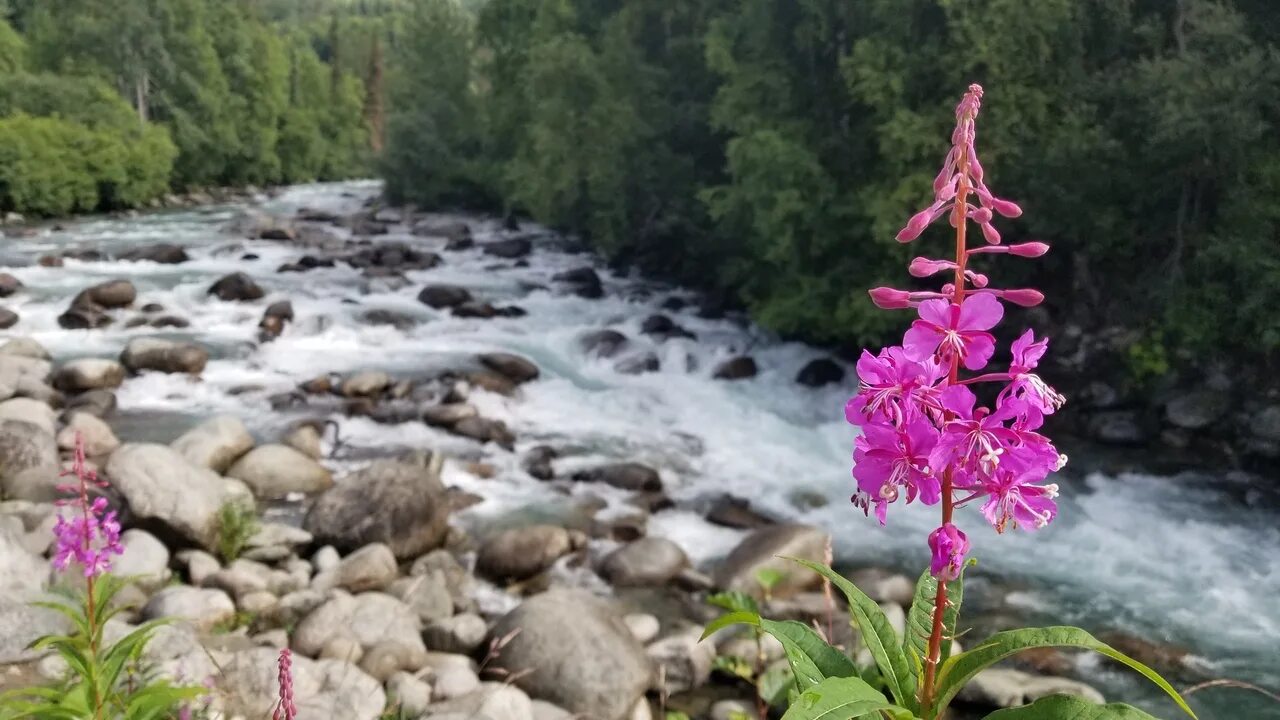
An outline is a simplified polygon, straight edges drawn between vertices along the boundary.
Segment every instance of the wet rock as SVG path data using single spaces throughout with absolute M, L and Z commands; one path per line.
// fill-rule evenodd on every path
M 261 299 L 265 294 L 262 288 L 244 272 L 237 272 L 225 276 L 216 282 L 208 289 L 207 294 L 213 295 L 224 301 L 249 301 Z
M 706 515 L 708 521 L 715 524 L 738 529 L 751 529 L 765 526 L 774 523 L 771 519 L 753 510 L 748 500 L 726 494 L 718 497 L 712 504 Z
M 75 297 L 71 304 L 72 308 L 90 307 L 109 308 L 116 308 L 125 307 L 132 304 L 137 296 L 137 291 L 134 285 L 129 280 L 117 279 L 98 284 L 84 290 Z
M 757 367 L 754 359 L 748 356 L 739 356 L 726 361 L 717 366 L 713 374 L 714 379 L 736 380 L 754 377 L 757 373 Z
M 1105 701 L 1102 695 L 1092 687 L 1071 679 L 1031 675 L 1017 670 L 998 668 L 989 668 L 981 671 L 961 689 L 957 697 L 960 701 L 991 708 L 1006 708 L 1020 706 L 1052 694 L 1068 694 L 1099 704 Z
M 453 433 L 476 440 L 481 443 L 492 442 L 508 450 L 513 449 L 515 437 L 502 421 L 478 417 L 469 417 L 458 421 L 448 429 Z
M 663 314 L 655 314 L 646 318 L 641 325 L 641 333 L 648 335 L 655 336 L 662 340 L 673 338 L 684 338 L 695 339 L 696 335 L 677 324 L 668 316 Z
M 0 481 L 5 484 L 5 497 L 14 497 L 13 488 L 9 487 L 11 480 L 27 469 L 41 467 L 55 467 L 58 462 L 57 446 L 52 434 L 33 423 L 15 419 L 0 420 Z
M 559 558 L 584 546 L 585 536 L 554 525 L 532 525 L 502 531 L 487 539 L 481 547 L 477 557 L 476 570 L 482 575 L 496 581 L 519 581 L 534 577 L 550 568 Z
M 667 584 L 689 565 L 689 559 L 680 546 L 669 540 L 658 537 L 646 537 L 619 548 L 604 559 L 600 573 L 614 586 L 655 586 Z
M 725 590 L 744 592 L 759 597 L 763 593 L 757 578 L 762 570 L 777 571 L 783 578 L 771 589 L 771 594 L 779 598 L 818 585 L 820 577 L 812 571 L 784 558 L 795 558 L 824 563 L 829 534 L 819 528 L 801 524 L 784 524 L 758 529 L 741 541 L 715 571 L 715 581 L 718 587 Z
M 482 618 L 472 613 L 464 613 L 447 618 L 443 618 L 430 624 L 424 629 L 423 636 L 428 647 L 435 651 L 451 653 L 470 654 L 480 647 L 484 641 L 488 632 L 487 626 Z
M 1101 641 L 1145 664 L 1160 669 L 1170 670 L 1185 666 L 1189 653 L 1189 649 L 1175 645 L 1162 643 L 1119 632 L 1107 632 L 1098 636 Z
M 844 369 L 832 359 L 826 358 L 819 358 L 809 362 L 800 370 L 796 378 L 797 383 L 811 387 L 818 387 L 843 381 L 845 374 Z
M 60 449 L 73 450 L 76 445 L 77 437 L 82 438 L 85 452 L 89 457 L 104 456 L 114 451 L 121 444 L 109 426 L 91 413 L 80 411 L 72 411 L 67 418 L 66 424 L 58 433 L 55 439 Z
M 238 417 L 223 415 L 214 417 L 194 427 L 173 441 L 170 447 L 193 465 L 210 469 L 224 474 L 233 463 L 254 447 L 254 441 L 243 422 Z
M 446 251 L 453 252 L 473 249 L 476 244 L 472 238 L 467 237 L 465 238 L 456 238 L 448 240 L 444 248 Z
M 227 594 L 220 590 L 177 585 L 164 588 L 153 596 L 142 610 L 143 617 L 147 619 L 173 618 L 192 621 L 201 630 L 210 630 L 216 625 L 232 618 L 235 612 L 235 605 Z
M 104 417 L 114 411 L 117 405 L 116 395 L 112 392 L 104 389 L 96 389 L 86 391 L 71 398 L 67 402 L 67 410 L 82 410 L 98 417 Z
M 292 448 L 315 460 L 320 460 L 323 456 L 322 437 L 321 430 L 317 428 L 315 424 L 303 422 L 299 424 L 288 432 L 282 439 L 282 443 Z
M 554 476 L 554 470 L 551 462 L 559 456 L 558 452 L 550 446 L 540 445 L 530 449 L 526 454 L 523 461 L 523 467 L 526 472 L 533 477 L 540 480 L 551 480 Z
M 651 662 L 622 619 L 623 614 L 616 604 L 581 590 L 555 589 L 529 599 L 499 621 L 493 630 L 492 637 L 500 638 L 520 629 L 502 651 L 497 664 L 509 672 L 517 674 L 514 683 L 535 697 L 552 702 L 574 713 L 600 720 L 624 720 L 650 685 L 653 674 Z
M 130 517 L 149 522 L 208 549 L 216 547 L 218 534 L 217 516 L 220 506 L 226 502 L 242 497 L 243 485 L 231 484 L 211 470 L 191 464 L 181 455 L 164 445 L 140 443 L 126 443 L 112 453 L 105 469 L 113 487 L 122 494 L 128 504 Z
M 465 377 L 471 384 L 478 388 L 503 395 L 512 395 L 515 391 L 516 387 L 515 383 L 505 376 L 487 370 L 470 373 Z
M 1230 399 L 1225 393 L 1209 390 L 1197 390 L 1178 395 L 1165 406 L 1166 420 L 1175 427 L 1190 430 L 1203 429 L 1219 421 L 1226 413 L 1230 406 Z
M 429 406 L 423 409 L 421 415 L 423 422 L 436 427 L 450 428 L 464 420 L 478 417 L 478 411 L 474 406 L 464 403 L 448 403 L 439 405 Z
M 343 380 L 341 387 L 341 393 L 347 397 L 375 397 L 381 395 L 391 384 L 392 380 L 387 373 L 379 371 L 363 371 L 355 374 Z
M 340 550 L 348 552 L 374 542 L 386 543 L 398 559 L 410 559 L 441 546 L 447 533 L 448 503 L 439 475 L 439 462 L 434 460 L 429 466 L 379 459 L 366 468 L 356 472 L 318 498 L 306 516 L 303 527 L 316 537 L 317 542 L 331 544 Z
M 527 256 L 532 250 L 532 244 L 529 238 L 525 236 L 517 236 L 501 240 L 486 243 L 481 246 L 485 254 L 506 259 L 513 259 Z
M 4 343 L 0 348 L 0 356 L 20 357 L 46 361 L 51 360 L 51 356 L 47 349 L 31 337 L 15 337 Z
M 587 299 L 597 299 L 603 297 L 603 288 L 601 279 L 594 269 L 588 266 L 584 266 L 556 274 L 552 277 L 553 281 L 566 283 L 574 294 Z
M 439 309 L 459 306 L 472 300 L 471 292 L 465 288 L 451 285 L 435 284 L 424 287 L 417 297 L 419 301 L 435 309 Z
M 1100 412 L 1092 416 L 1088 423 L 1089 434 L 1095 439 L 1103 443 L 1119 445 L 1142 445 L 1150 440 L 1150 432 L 1139 419 L 1137 413 L 1132 411 L 1114 410 Z
M 294 311 L 291 301 L 283 300 L 271 304 L 266 309 L 259 323 L 259 340 L 265 342 L 273 339 L 282 334 L 286 324 L 294 320 Z
M 6 308 L 0 307 L 0 329 L 9 329 L 16 325 L 20 320 L 20 316 L 15 312 Z
M 520 384 L 539 378 L 540 371 L 536 365 L 524 357 L 509 353 L 496 352 L 480 354 L 478 358 L 482 365 L 510 379 L 515 383 Z
M 577 341 L 579 346 L 583 353 L 589 356 L 604 358 L 610 358 L 617 355 L 629 345 L 629 339 L 623 334 L 615 330 L 607 329 L 586 332 L 580 336 Z
M 185 373 L 197 376 L 202 372 L 209 358 L 209 352 L 200 345 L 149 337 L 140 337 L 130 340 L 120 357 L 121 364 L 132 372 L 137 373 L 150 370 L 166 373 Z
M 662 481 L 656 470 L 638 463 L 628 462 L 607 465 L 577 472 L 571 478 L 578 482 L 601 482 L 624 490 L 654 492 L 663 490 Z
M 498 309 L 490 303 L 472 300 L 453 306 L 451 312 L 454 316 L 462 318 L 489 319 L 498 315 Z
M 182 246 L 166 243 L 159 243 L 140 247 L 132 248 L 118 255 L 119 260 L 136 262 L 137 261 L 149 261 L 162 264 L 178 264 L 188 261 L 190 257 Z
M 58 326 L 64 329 L 93 329 L 107 326 L 113 321 L 111 317 L 101 310 L 93 307 L 73 307 L 57 317 Z
M 657 355 L 652 352 L 645 352 L 624 359 L 615 364 L 614 370 L 622 374 L 635 375 L 659 371 L 661 364 Z
M 418 324 L 418 319 L 409 314 L 387 309 L 373 309 L 361 314 L 361 321 L 371 325 L 388 325 L 400 330 L 406 330 Z
M 351 592 L 356 593 L 372 590 L 382 590 L 388 586 L 396 579 L 398 572 L 396 558 L 388 546 L 382 543 L 373 543 L 354 552 L 342 559 L 335 570 L 335 584 Z
M 159 329 L 168 328 L 186 328 L 190 326 L 190 321 L 182 317 L 171 315 L 165 315 L 153 319 L 148 323 L 151 327 Z
M 270 444 L 256 447 L 236 461 L 227 471 L 226 476 L 242 480 L 260 497 L 279 498 L 295 492 L 310 494 L 327 489 L 333 485 L 332 474 L 313 459 L 290 447 L 278 444 Z
M 349 662 L 333 659 L 313 661 L 305 657 L 295 657 L 293 661 L 293 687 L 299 718 L 340 718 L 344 720 L 379 720 L 386 706 L 386 696 L 380 683 Z M 219 688 L 225 696 L 225 709 L 228 717 L 256 718 L 263 713 L 263 709 L 272 707 L 278 696 L 277 648 L 253 648 L 235 653 L 230 660 L 224 663 L 217 675 Z
M 0 297 L 8 297 L 14 294 L 23 288 L 24 284 L 17 278 L 11 274 L 7 273 L 0 273 Z
M 471 237 L 471 231 L 466 222 L 459 220 L 428 218 L 417 222 L 411 231 L 413 235 L 423 237 L 443 237 L 450 240 L 467 239 Z

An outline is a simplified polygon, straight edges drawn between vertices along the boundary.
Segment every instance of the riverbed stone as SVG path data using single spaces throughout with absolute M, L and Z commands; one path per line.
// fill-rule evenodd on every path
M 652 468 L 639 463 L 627 462 L 601 466 L 584 470 L 574 473 L 572 480 L 579 482 L 601 482 L 625 490 L 648 492 L 661 491 L 663 486 L 658 472 Z
M 3 540 L 0 540 L 0 567 L 5 572 L 6 586 L 5 591 L 0 593 L 0 664 L 18 663 L 36 659 L 48 651 L 34 650 L 29 646 L 42 636 L 70 632 L 70 623 L 59 612 L 30 605 L 36 596 L 20 591 L 9 584 L 9 572 L 17 569 L 8 560 Z M 23 560 L 23 565 L 38 563 L 44 567 L 46 577 L 48 573 L 48 563 L 35 555 Z
M 92 389 L 66 399 L 66 406 L 68 410 L 82 410 L 103 419 L 117 408 L 117 399 L 115 393 L 106 389 Z
M 0 307 L 0 329 L 10 329 L 19 323 L 20 317 L 18 313 L 8 308 Z
M 16 419 L 0 419 L 0 482 L 6 481 L 31 468 L 56 466 L 58 461 L 57 445 L 53 436 L 36 424 Z M 5 489 L 8 497 L 9 488 Z
M 807 363 L 799 372 L 796 377 L 796 382 L 809 387 L 819 387 L 829 384 L 843 382 L 845 375 L 845 371 L 838 363 L 829 358 L 818 358 Z
M 336 585 L 354 593 L 372 590 L 383 590 L 396 579 L 398 570 L 395 556 L 387 545 L 380 543 L 372 543 L 350 554 L 341 560 L 334 570 L 335 576 L 334 581 Z
M 166 546 L 152 534 L 140 529 L 133 528 L 123 532 L 119 540 L 124 552 L 112 561 L 112 572 L 119 577 L 127 577 L 140 586 L 149 589 L 158 588 L 168 580 L 171 574 L 169 568 L 170 553 Z
M 167 446 L 147 443 L 126 443 L 112 453 L 106 467 L 106 474 L 112 484 L 126 499 L 131 517 L 155 523 L 172 532 L 207 549 L 215 549 L 217 542 L 217 515 L 222 504 L 242 497 L 243 485 L 230 483 L 208 468 L 195 465 Z
M 427 709 L 432 699 L 432 689 L 428 683 L 407 672 L 396 672 L 386 683 L 387 696 L 390 703 L 400 708 L 401 712 L 412 717 L 423 714 Z
M 21 336 L 8 339 L 0 348 L 0 356 L 21 357 L 44 361 L 49 361 L 52 357 L 48 350 L 36 340 L 28 336 Z
M 394 579 L 386 591 L 410 606 L 424 625 L 440 620 L 452 617 L 455 609 L 452 595 L 443 574 L 438 572 Z
M 278 444 L 270 444 L 256 447 L 237 460 L 226 472 L 227 476 L 244 481 L 258 496 L 268 498 L 280 498 L 295 492 L 308 494 L 323 491 L 333 485 L 332 474 L 313 459 L 290 447 Z
M 397 673 L 404 671 L 415 671 L 421 668 L 425 662 L 427 652 L 419 644 L 396 639 L 380 641 L 363 652 L 359 664 L 360 668 L 380 682 L 385 682 Z
M 114 360 L 96 358 L 82 358 L 67 362 L 60 366 L 53 378 L 53 386 L 65 392 L 77 393 L 95 389 L 106 389 L 119 387 L 123 382 L 125 375 L 125 367 Z
M 65 426 L 57 433 L 56 440 L 60 449 L 67 450 L 74 450 L 78 436 L 83 441 L 85 453 L 91 457 L 110 455 L 121 443 L 108 425 L 93 414 L 81 411 L 71 411 L 67 417 Z
M 578 337 L 577 342 L 583 353 L 589 356 L 603 358 L 610 358 L 616 356 L 628 347 L 630 342 L 626 335 L 618 331 L 610 329 L 602 329 L 584 333 Z
M 657 689 L 667 693 L 678 693 L 695 689 L 707 683 L 716 657 L 716 651 L 713 643 L 701 641 L 702 628 L 698 627 L 689 627 L 650 644 L 646 648 L 646 653 L 657 668 L 661 668 L 662 687 Z
M 389 595 L 376 592 L 366 592 L 355 596 L 335 590 L 333 597 L 310 613 L 298 624 L 293 637 L 293 647 L 303 655 L 316 656 L 332 638 L 343 636 L 354 638 L 365 651 L 383 641 L 403 641 L 415 650 L 427 651 L 420 635 L 421 626 L 415 613 L 404 603 Z
M 478 360 L 486 367 L 508 378 L 517 384 L 521 384 L 538 378 L 540 374 L 539 368 L 527 358 L 511 353 L 494 352 L 479 355 Z
M 669 539 L 658 537 L 646 537 L 620 547 L 604 559 L 601 569 L 602 575 L 614 586 L 655 586 L 665 584 L 673 579 L 690 564 L 689 559 L 681 547 Z
M 960 691 L 957 698 L 965 702 L 991 708 L 1006 708 L 1020 706 L 1052 694 L 1065 694 L 1075 696 L 1099 705 L 1105 701 L 1103 696 L 1094 688 L 1084 683 L 1066 678 L 1039 676 L 1012 669 L 998 668 L 988 668 L 977 673 Z
M 149 261 L 161 264 L 178 264 L 188 261 L 190 257 L 182 246 L 169 243 L 157 243 L 154 244 L 131 248 L 118 255 L 117 259 L 131 262 L 144 261 Z
M 211 630 L 215 625 L 233 618 L 236 608 L 230 597 L 223 590 L 177 585 L 162 589 L 151 598 L 141 612 L 145 619 L 175 618 L 190 621 L 203 630 Z
M 14 294 L 23 288 L 24 284 L 16 277 L 9 273 L 0 273 L 0 297 L 8 297 Z
M 243 272 L 236 272 L 225 276 L 217 281 L 208 289 L 207 294 L 213 295 L 224 301 L 251 301 L 260 299 L 265 296 L 265 292 L 253 279 Z
M 484 642 L 489 629 L 482 617 L 472 613 L 464 613 L 450 617 L 436 620 L 425 627 L 423 634 L 426 644 L 434 651 L 450 653 L 471 654 Z
M 45 403 L 30 398 L 16 397 L 0 402 L 0 422 L 10 420 L 26 422 L 35 425 L 50 436 L 55 434 L 57 416 L 54 410 Z
M 458 286 L 439 284 L 432 284 L 423 288 L 418 295 L 418 300 L 432 308 L 439 309 L 454 307 L 473 300 L 469 290 Z
M 116 279 L 97 284 L 82 291 L 73 300 L 71 304 L 74 308 L 98 306 L 104 308 L 118 308 L 130 306 L 137 298 L 137 291 L 132 282 L 124 279 Z
M 441 545 L 446 537 L 449 506 L 439 475 L 439 463 L 433 459 L 429 464 L 382 460 L 352 474 L 317 498 L 304 520 L 303 528 L 314 535 L 317 542 L 332 545 L 341 551 L 349 552 L 374 542 L 384 542 L 400 560 L 412 559 Z
M 165 373 L 184 373 L 197 376 L 204 370 L 209 358 L 209 351 L 197 343 L 182 342 L 152 337 L 139 337 L 130 340 L 120 357 L 121 364 L 132 372 L 155 371 Z
M 380 371 L 364 371 L 352 375 L 343 380 L 341 387 L 342 394 L 347 397 L 375 397 L 381 395 L 391 384 L 392 380 L 387 373 Z
M 476 571 L 482 575 L 496 581 L 517 581 L 531 578 L 548 569 L 561 557 L 584 546 L 585 538 L 581 533 L 569 531 L 562 527 L 542 524 L 508 529 L 500 532 L 487 539 L 481 547 L 476 562 Z
M 491 637 L 502 638 L 519 629 L 502 651 L 496 664 L 517 676 L 514 683 L 534 697 L 552 702 L 572 712 L 601 720 L 624 720 L 636 702 L 650 686 L 653 673 L 652 664 L 642 647 L 631 634 L 616 603 L 577 589 L 554 589 L 528 599 L 501 619 L 491 633 Z
M 1089 433 L 1094 439 L 1106 444 L 1135 446 L 1147 443 L 1151 436 L 1150 430 L 1134 411 L 1122 410 L 1107 410 L 1093 415 L 1089 420 L 1087 425 Z
M 171 443 L 170 447 L 194 465 L 211 469 L 219 473 L 223 473 L 238 459 L 254 447 L 254 441 L 243 421 L 232 415 L 220 415 L 209 419 L 185 432 Z
M 506 683 L 488 682 L 468 694 L 433 704 L 419 720 L 533 720 L 533 712 L 530 698 L 523 691 Z
M 604 296 L 603 285 L 599 275 L 591 266 L 584 266 L 558 273 L 552 276 L 552 281 L 565 283 L 573 294 L 588 299 L 597 299 Z
M 758 529 L 742 540 L 719 565 L 714 576 L 717 586 L 723 590 L 744 592 L 760 598 L 764 593 L 757 578 L 761 570 L 780 573 L 782 579 L 770 589 L 773 596 L 782 597 L 815 586 L 820 578 L 816 573 L 785 558 L 803 559 L 821 563 L 825 561 L 826 549 L 831 537 L 823 530 L 813 526 L 798 524 L 783 524 Z
M 531 240 L 526 236 L 517 236 L 483 244 L 481 248 L 485 254 L 506 259 L 513 259 L 523 257 L 529 254 L 532 249 Z
M 755 360 L 749 356 L 738 356 L 725 361 L 716 367 L 713 373 L 714 379 L 733 380 L 746 379 L 756 376 L 758 370 Z
M 295 656 L 292 663 L 294 696 L 300 718 L 340 718 L 344 720 L 378 720 L 386 707 L 386 696 L 381 684 L 353 664 L 345 661 L 328 659 L 316 661 Z M 278 699 L 278 650 L 271 648 L 253 648 L 236 652 L 223 666 L 217 677 L 219 687 L 226 695 L 225 710 L 229 717 L 257 718 Z

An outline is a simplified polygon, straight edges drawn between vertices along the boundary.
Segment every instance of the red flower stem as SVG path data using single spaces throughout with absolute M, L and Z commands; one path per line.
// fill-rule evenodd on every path
M 955 242 L 955 268 L 953 301 L 958 307 L 963 304 L 965 292 L 967 249 L 967 198 L 971 191 L 969 183 L 969 159 L 966 147 L 961 144 L 957 160 L 959 180 L 953 214 L 953 223 L 956 229 Z M 937 669 L 941 659 L 941 648 L 944 632 L 944 615 L 948 600 L 946 579 L 938 578 L 934 605 L 931 633 L 928 644 L 927 655 L 924 659 L 924 676 L 918 695 L 922 712 L 926 718 L 935 719 L 930 713 L 936 694 Z M 952 523 L 954 504 L 952 494 L 952 476 L 949 468 L 942 473 L 941 484 L 942 508 L 942 526 Z M 954 353 L 950 360 L 949 383 L 954 386 L 958 381 L 959 359 Z

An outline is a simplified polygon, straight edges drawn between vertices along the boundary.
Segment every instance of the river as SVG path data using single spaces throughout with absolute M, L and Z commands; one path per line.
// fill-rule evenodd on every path
M 130 338 L 147 333 L 195 339 L 215 354 L 198 382 L 179 375 L 149 374 L 127 381 L 119 393 L 120 415 L 111 422 L 123 439 L 167 441 L 214 412 L 239 414 L 261 437 L 274 437 L 291 417 L 273 411 L 267 397 L 323 373 L 378 368 L 407 378 L 477 351 L 508 350 L 534 359 L 544 374 L 514 398 L 478 393 L 481 414 L 506 421 L 518 438 L 515 454 L 488 445 L 482 459 L 498 468 L 497 478 L 482 481 L 450 464 L 445 479 L 487 498 L 464 515 L 472 521 L 499 521 L 514 514 L 561 513 L 565 496 L 520 471 L 519 451 L 544 443 L 572 450 L 556 467 L 566 471 L 605 459 L 634 460 L 658 467 L 679 508 L 654 515 L 649 531 L 675 539 L 700 563 L 724 555 L 741 533 L 706 523 L 695 509 L 720 492 L 739 494 L 765 512 L 826 526 L 835 534 L 840 563 L 886 565 L 914 573 L 927 559 L 924 537 L 937 520 L 932 509 L 894 507 L 885 529 L 850 506 L 849 456 L 855 430 L 844 423 L 841 410 L 853 383 L 811 390 L 793 381 L 800 366 L 823 353 L 799 343 L 784 343 L 742 321 L 700 318 L 692 309 L 659 310 L 670 297 L 693 298 L 677 289 L 601 271 L 606 291 L 603 300 L 582 299 L 553 286 L 550 275 L 591 262 L 591 258 L 540 242 L 524 268 L 473 251 L 445 252 L 441 267 L 407 273 L 411 285 L 396 290 L 362 287 L 359 271 L 343 265 L 280 275 L 274 270 L 303 252 L 289 243 L 242 239 L 225 228 L 242 207 L 220 206 L 119 218 L 96 217 L 70 221 L 29 238 L 6 240 L 0 260 L 28 289 L 5 302 L 23 318 L 8 334 L 32 335 L 61 360 L 81 356 L 116 356 Z M 994 535 L 975 511 L 961 514 L 980 564 L 973 574 L 974 597 L 991 596 L 978 611 L 1036 622 L 1076 623 L 1095 631 L 1117 630 L 1191 648 L 1206 677 L 1229 676 L 1280 688 L 1280 528 L 1274 508 L 1248 503 L 1228 480 L 1191 472 L 1173 477 L 1080 471 L 1080 462 L 1058 478 L 1064 487 L 1059 518 L 1043 532 Z M 121 322 L 100 330 L 62 330 L 55 320 L 80 288 L 118 276 L 133 280 L 140 302 L 155 302 L 193 322 L 187 330 L 126 329 Z M 437 447 L 461 456 L 481 457 L 475 445 L 416 422 L 394 425 L 335 415 L 348 449 L 378 452 L 394 447 Z M 270 212 L 289 216 L 301 206 L 351 213 L 380 188 L 373 182 L 296 186 L 262 204 Z M 482 299 L 521 306 L 528 316 L 485 320 L 455 318 L 417 302 L 417 291 L 428 281 L 465 286 Z M 615 327 L 661 359 L 661 371 L 639 375 L 619 374 L 610 361 L 586 357 L 577 341 L 582 332 Z M 110 253 L 154 241 L 185 245 L 193 259 L 180 265 L 67 260 L 59 269 L 28 264 L 44 253 L 91 247 Z M 1280 711 L 1240 691 L 1213 690 L 1195 698 L 1204 718 L 1277 717 Z M 1174 711 L 1122 671 L 1084 669 L 1111 699 L 1135 699 L 1163 718 Z M 215 279 L 235 270 L 251 274 L 267 291 L 267 298 L 253 303 L 220 302 L 204 292 Z M 256 343 L 256 325 L 265 304 L 289 298 L 298 317 L 273 343 Z M 661 310 L 697 336 L 652 344 L 638 330 L 643 318 Z M 761 371 L 753 379 L 731 382 L 711 379 L 712 367 L 743 351 L 754 357 Z M 360 316 L 371 309 L 390 309 L 421 321 L 406 329 L 366 323 Z M 411 237 L 402 229 L 380 238 L 412 242 L 439 252 L 438 240 Z M 622 512 L 623 496 L 590 487 L 611 503 L 607 512 Z M 474 220 L 478 241 L 499 230 L 496 222 Z

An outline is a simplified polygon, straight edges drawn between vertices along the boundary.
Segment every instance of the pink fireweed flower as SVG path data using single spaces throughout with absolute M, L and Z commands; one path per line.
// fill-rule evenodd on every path
M 944 361 L 954 358 L 970 370 L 979 370 L 985 366 L 994 352 L 995 339 L 987 330 L 997 325 L 1003 315 L 1003 309 L 998 300 L 988 294 L 979 294 L 970 298 L 961 306 L 941 300 L 932 300 L 921 303 L 919 310 L 920 318 L 914 322 L 904 337 L 903 346 L 908 358 L 919 361 L 937 354 Z
M 57 501 L 58 505 L 67 509 L 57 517 L 53 531 L 57 542 L 52 564 L 59 571 L 65 571 L 73 561 L 80 565 L 86 578 L 94 578 L 110 570 L 112 557 L 123 554 L 120 538 L 121 528 L 114 511 L 108 511 L 106 498 L 89 499 L 90 486 L 105 487 L 105 483 L 98 481 L 96 474 L 86 466 L 83 437 L 77 432 L 75 442 L 75 453 L 72 468 L 61 473 L 62 476 L 75 476 L 78 482 L 74 485 L 61 485 L 58 489 L 75 495 Z
M 878 502 L 891 503 L 897 499 L 901 490 L 905 490 L 908 504 L 918 497 L 926 505 L 936 504 L 940 499 L 940 483 L 928 465 L 929 454 L 938 438 L 938 432 L 928 420 L 921 416 L 909 421 L 901 428 L 875 423 L 863 425 L 863 433 L 855 442 L 855 463 L 853 474 L 858 483 L 858 490 Z
M 1048 339 L 1034 340 L 1033 330 L 1028 330 L 1011 345 L 1012 359 L 1009 370 L 1010 383 L 1001 392 L 1002 396 L 1007 395 L 1023 400 L 1044 414 L 1051 414 L 1065 403 L 1065 398 L 1036 374 L 1031 372 L 1036 366 L 1047 350 Z
M 901 347 L 883 349 L 878 357 L 864 350 L 856 365 L 861 391 L 846 402 L 845 417 L 850 424 L 861 425 L 869 418 L 886 418 L 896 424 L 923 411 L 938 408 L 935 386 L 945 372 L 933 358 L 920 362 L 909 360 Z
M 1055 483 L 1036 484 L 1032 481 L 1035 476 L 1008 471 L 999 471 L 983 483 L 983 489 L 989 495 L 982 507 L 982 513 L 998 533 L 1003 533 L 1011 521 L 1016 527 L 1029 531 L 1045 527 L 1053 520 L 1057 512 L 1056 499 L 1059 487 Z
M 291 651 L 287 648 L 280 650 L 278 664 L 278 674 L 279 696 L 271 720 L 294 720 L 297 716 L 297 711 L 294 699 L 293 686 L 291 670 Z
M 929 534 L 928 542 L 932 553 L 931 574 L 940 580 L 952 581 L 958 578 L 962 570 L 969 547 L 967 536 L 952 523 L 946 523 Z

